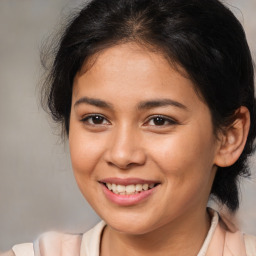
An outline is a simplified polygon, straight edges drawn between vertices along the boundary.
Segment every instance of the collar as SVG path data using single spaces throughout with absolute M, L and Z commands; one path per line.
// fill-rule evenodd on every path
M 243 235 L 232 222 L 228 220 L 228 218 L 224 216 L 220 216 L 217 212 L 212 209 L 208 210 L 212 216 L 213 213 L 212 223 L 218 218 L 217 224 L 211 224 L 215 226 L 211 231 L 211 227 L 209 232 L 211 236 L 211 239 L 208 245 L 207 249 L 203 255 L 208 256 L 246 256 L 246 253 Z M 215 217 L 217 214 L 217 218 Z
M 246 256 L 243 234 L 235 227 L 233 223 L 228 220 L 227 218 L 220 216 L 218 212 L 208 207 L 208 212 L 212 218 L 211 221 L 211 225 L 209 231 L 201 248 L 197 256 Z M 95 226 L 95 227 L 84 234 L 82 239 L 80 256 L 99 256 L 100 242 L 102 233 L 106 224 L 103 220 Z

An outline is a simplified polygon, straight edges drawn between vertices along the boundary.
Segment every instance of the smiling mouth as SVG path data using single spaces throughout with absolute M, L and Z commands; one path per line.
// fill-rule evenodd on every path
M 103 183 L 106 187 L 109 190 L 115 194 L 122 195 L 131 195 L 138 194 L 144 191 L 147 191 L 159 185 L 159 183 L 155 183 L 147 184 L 148 183 L 142 184 L 137 184 L 123 185 L 112 183 Z

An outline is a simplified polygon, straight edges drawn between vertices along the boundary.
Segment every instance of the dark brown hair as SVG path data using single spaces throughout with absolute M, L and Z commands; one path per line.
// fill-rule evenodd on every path
M 254 73 L 252 59 L 243 28 L 231 11 L 217 0 L 93 0 L 82 9 L 71 21 L 67 26 L 59 42 L 54 61 L 44 88 L 44 95 L 47 99 L 48 107 L 54 120 L 63 123 L 67 135 L 69 131 L 69 121 L 71 106 L 72 89 L 74 77 L 84 63 L 93 55 L 103 49 L 124 42 L 132 41 L 154 47 L 159 50 L 173 62 L 179 64 L 184 68 L 209 107 L 212 117 L 213 125 L 216 130 L 229 125 L 233 122 L 236 110 L 241 106 L 245 106 L 250 110 L 251 125 L 248 138 L 243 152 L 237 162 L 231 166 L 223 168 L 219 167 L 212 187 L 211 194 L 224 204 L 228 206 L 230 210 L 235 211 L 239 205 L 238 180 L 239 176 L 248 176 L 247 157 L 251 154 L 256 133 L 256 106 L 254 94 Z

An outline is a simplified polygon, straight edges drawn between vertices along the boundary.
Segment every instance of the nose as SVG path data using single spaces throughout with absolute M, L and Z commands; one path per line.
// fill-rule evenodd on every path
M 124 128 L 117 131 L 113 132 L 110 141 L 109 145 L 105 154 L 105 161 L 110 165 L 116 166 L 117 168 L 125 170 L 135 166 L 141 166 L 145 164 L 146 160 L 146 153 L 142 146 L 141 140 L 139 134 L 135 132 L 128 128 Z

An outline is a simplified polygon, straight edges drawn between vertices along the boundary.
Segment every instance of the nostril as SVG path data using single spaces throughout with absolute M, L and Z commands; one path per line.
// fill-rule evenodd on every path
M 135 163 L 131 162 L 127 163 L 123 163 L 120 161 L 107 161 L 107 162 L 109 166 L 113 166 L 117 167 L 122 170 L 127 170 L 140 165 L 139 163 Z

